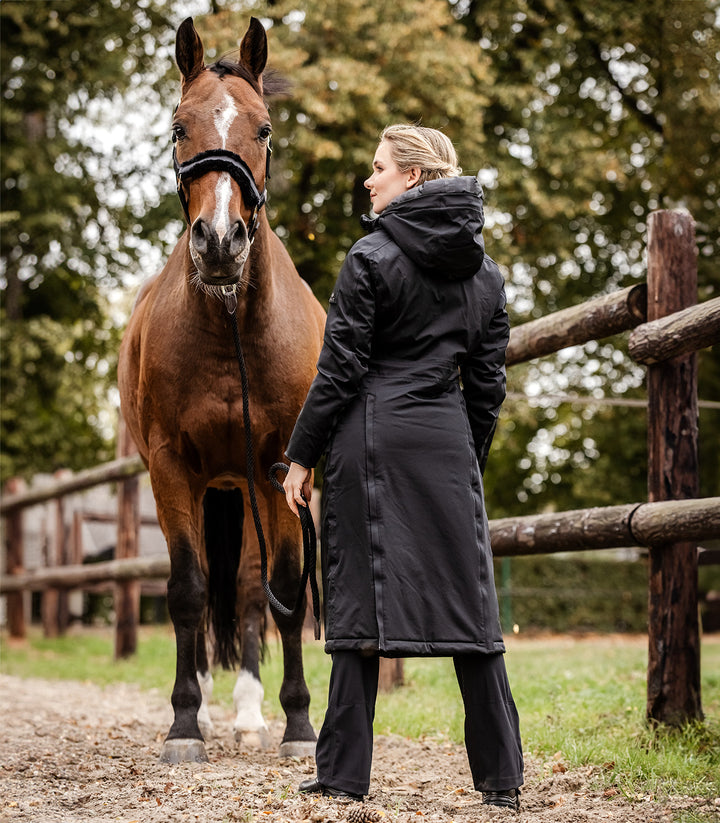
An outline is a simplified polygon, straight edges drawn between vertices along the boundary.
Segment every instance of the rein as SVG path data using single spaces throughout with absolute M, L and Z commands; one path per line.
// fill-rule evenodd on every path
M 249 392 L 247 371 L 241 344 L 236 314 L 237 300 L 235 293 L 235 286 L 223 287 L 226 307 L 231 320 L 231 325 L 237 360 L 240 369 L 243 403 L 243 416 L 246 444 L 246 470 L 251 509 L 260 549 L 261 569 L 261 582 L 266 595 L 272 607 L 282 615 L 288 617 L 295 615 L 302 604 L 308 579 L 311 587 L 315 639 L 320 639 L 320 611 L 318 586 L 316 576 L 316 535 L 313 521 L 307 502 L 303 496 L 306 505 L 298 507 L 302 529 L 303 545 L 303 566 L 299 591 L 294 606 L 289 608 L 282 604 L 273 593 L 268 580 L 267 563 L 267 549 L 255 491 L 254 474 L 254 453 L 249 406 Z M 288 472 L 289 468 L 286 463 L 279 462 L 272 465 L 268 473 L 268 478 L 275 489 L 284 494 L 284 489 L 277 477 L 277 471 Z

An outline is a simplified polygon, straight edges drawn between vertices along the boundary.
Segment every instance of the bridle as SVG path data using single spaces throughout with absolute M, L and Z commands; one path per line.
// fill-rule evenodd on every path
M 239 155 L 231 151 L 223 149 L 215 149 L 202 152 L 182 163 L 177 162 L 176 147 L 173 147 L 173 163 L 177 184 L 177 191 L 187 222 L 191 223 L 188 200 L 184 190 L 185 184 L 210 172 L 226 172 L 236 181 L 241 190 L 245 204 L 251 209 L 251 216 L 247 226 L 248 239 L 252 243 L 257 226 L 258 212 L 267 201 L 267 186 L 260 192 L 249 167 Z M 267 142 L 265 181 L 270 180 L 270 162 L 272 151 L 271 137 Z

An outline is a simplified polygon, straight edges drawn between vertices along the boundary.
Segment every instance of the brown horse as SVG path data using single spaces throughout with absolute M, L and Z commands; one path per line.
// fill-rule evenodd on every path
M 235 735 L 265 735 L 259 667 L 268 602 L 260 581 L 259 544 L 248 508 L 247 460 L 240 374 L 234 348 L 230 312 L 234 311 L 247 370 L 258 506 L 268 549 L 268 571 L 272 591 L 283 604 L 294 604 L 301 579 L 301 528 L 282 498 L 266 480 L 268 468 L 281 457 L 312 379 L 322 340 L 325 313 L 296 271 L 281 241 L 271 230 L 263 207 L 269 166 L 271 124 L 265 99 L 273 90 L 264 74 L 268 46 L 263 26 L 253 18 L 243 39 L 238 63 L 225 59 L 206 67 L 203 61 L 203 46 L 190 18 L 176 32 L 176 59 L 182 75 L 181 99 L 172 122 L 173 156 L 188 227 L 162 271 L 142 287 L 121 346 L 118 376 L 123 415 L 149 471 L 160 521 L 172 560 L 167 601 L 176 636 L 177 664 L 172 700 L 175 715 L 161 754 L 161 761 L 207 760 L 201 729 L 210 730 L 205 699 L 212 683 L 205 644 L 205 625 L 212 625 L 216 661 L 227 667 L 241 663 L 234 694 L 237 711 Z M 288 720 L 280 754 L 311 754 L 316 737 L 308 718 L 309 694 L 303 674 L 301 637 L 304 609 L 289 617 L 270 608 L 282 638 L 284 670 L 280 699 Z

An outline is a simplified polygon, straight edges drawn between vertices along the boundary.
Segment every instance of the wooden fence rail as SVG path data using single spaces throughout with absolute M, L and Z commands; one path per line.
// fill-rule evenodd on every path
M 5 516 L 31 506 L 40 504 L 92 488 L 105 483 L 121 481 L 139 475 L 146 470 L 138 454 L 120 458 L 54 481 L 40 487 L 4 495 L 0 501 L 0 516 Z
M 659 363 L 674 357 L 696 351 L 720 342 L 720 296 L 637 327 L 630 336 L 628 347 L 631 357 L 638 362 L 647 365 Z
M 499 557 L 631 547 L 649 547 L 660 542 L 703 540 L 720 536 L 720 497 L 689 500 L 631 504 L 490 520 L 489 525 L 493 554 Z M 0 594 L 29 590 L 41 591 L 50 588 L 82 588 L 100 583 L 169 577 L 170 562 L 168 557 L 155 558 L 130 558 L 87 564 L 60 566 L 13 574 L 0 580 Z
M 720 497 L 631 504 L 490 520 L 490 531 L 493 554 L 499 556 L 512 556 L 631 547 L 635 546 L 646 547 L 682 542 L 720 538 Z
M 581 304 L 554 313 L 511 329 L 510 338 L 506 354 L 506 364 L 509 366 L 554 353 L 563 348 L 611 336 L 633 328 L 646 320 L 647 288 L 644 283 L 592 299 Z
M 85 589 L 100 583 L 117 583 L 129 581 L 151 579 L 168 579 L 170 572 L 170 563 L 169 556 L 152 558 L 127 558 L 88 564 L 77 564 L 44 568 L 26 572 L 21 572 L 6 576 L 0 582 L 0 594 L 23 591 L 42 591 L 50 588 L 61 589 Z
M 493 551 L 500 556 L 644 545 L 650 549 L 648 628 L 649 646 L 647 714 L 651 719 L 674 724 L 701 717 L 697 604 L 697 541 L 720 537 L 720 498 L 698 499 L 697 442 L 697 351 L 720 341 L 720 297 L 698 306 L 693 218 L 685 212 L 653 212 L 648 219 L 648 285 L 636 285 L 511 329 L 506 361 L 509 366 L 633 329 L 629 344 L 631 356 L 648 367 L 648 502 L 626 505 L 495 520 L 490 523 Z M 22 509 L 109 482 L 119 482 L 124 490 L 145 469 L 137 455 L 121 458 L 38 489 L 23 491 L 13 486 L 0 502 L 0 515 L 5 516 L 8 569 L 0 590 L 7 598 L 10 629 L 22 592 L 35 589 L 54 591 L 110 580 L 118 582 L 117 599 L 139 578 L 167 577 L 170 561 L 124 557 L 110 562 L 26 572 L 22 562 Z M 136 538 L 140 520 L 136 506 L 129 505 L 120 494 L 119 514 L 129 522 L 119 525 L 118 547 Z

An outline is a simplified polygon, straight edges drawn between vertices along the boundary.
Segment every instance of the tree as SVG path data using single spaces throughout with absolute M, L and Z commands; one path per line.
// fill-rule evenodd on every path
M 495 253 L 509 271 L 508 293 L 515 322 L 573 304 L 644 277 L 643 247 L 647 215 L 656 208 L 688 207 L 697 222 L 700 299 L 718 294 L 720 278 L 715 261 L 720 251 L 720 235 L 716 232 L 720 167 L 720 94 L 716 59 L 720 40 L 714 4 L 708 0 L 655 0 L 631 5 L 617 0 L 520 0 L 510 6 L 501 0 L 460 0 L 452 4 L 470 39 L 490 57 L 498 80 L 488 92 L 490 99 L 483 121 L 496 172 L 491 198 L 502 216 L 493 230 Z M 518 511 L 530 496 L 534 506 L 562 507 L 645 498 L 644 466 L 645 418 L 641 410 L 598 405 L 598 410 L 549 401 L 520 414 L 516 403 L 506 407 L 493 459 L 502 465 L 501 476 L 513 491 L 504 501 L 507 511 Z M 549 395 L 568 386 L 600 396 L 641 397 L 643 372 L 626 357 L 623 340 L 612 346 L 594 344 L 511 371 L 511 390 L 541 389 Z M 700 359 L 700 395 L 708 400 L 720 397 L 720 362 L 709 352 Z M 705 455 L 720 450 L 717 410 L 701 412 L 701 439 Z M 717 460 L 701 461 L 701 494 L 717 494 L 720 488 Z M 568 433 L 582 431 L 575 448 L 567 448 Z M 533 451 L 523 453 L 523 438 Z
M 418 121 L 444 129 L 454 141 L 467 174 L 480 168 L 486 191 L 486 248 L 505 270 L 510 310 L 515 324 L 642 279 L 645 222 L 651 209 L 686 205 L 698 223 L 701 299 L 718 293 L 716 219 L 720 173 L 720 92 L 717 75 L 718 28 L 711 0 L 650 0 L 636 5 L 619 0 L 437 0 L 376 4 L 361 0 L 212 0 L 198 26 L 211 59 L 236 48 L 252 13 L 269 28 L 270 63 L 293 82 L 292 96 L 271 102 L 275 141 L 268 213 L 300 271 L 321 299 L 327 300 L 344 255 L 362 232 L 358 217 L 370 207 L 363 185 L 379 131 L 391 121 Z M 3 472 L 88 463 L 109 441 L 82 439 L 71 421 L 102 401 L 117 344 L 116 308 L 105 301 L 110 286 L 150 276 L 183 224 L 174 194 L 167 133 L 180 79 L 170 57 L 176 21 L 161 3 L 2 2 L 3 174 L 2 258 L 3 336 L 3 368 Z M 495 516 L 543 507 L 572 508 L 592 502 L 624 502 L 645 497 L 643 409 L 609 406 L 606 399 L 643 397 L 643 371 L 628 360 L 623 339 L 592 344 L 510 370 L 510 390 L 488 470 L 490 500 Z M 77 124 L 102 123 L 104 140 L 115 140 L 117 110 L 127 118 L 129 99 L 149 136 L 139 152 L 106 152 Z M 720 364 L 705 352 L 701 358 L 701 398 L 720 398 Z M 720 451 L 717 411 L 701 410 L 701 440 L 704 454 Z M 66 421 L 71 440 L 56 447 L 41 429 L 30 420 Z M 717 461 L 704 460 L 701 494 L 719 493 L 720 475 Z M 559 403 L 553 396 L 570 388 L 595 397 L 598 405 Z M 34 366 L 27 354 L 40 348 L 47 354 Z M 537 394 L 533 405 L 522 404 L 515 394 Z M 56 379 L 65 369 L 78 369 L 73 379 Z M 150 260 L 148 242 L 160 251 Z
M 143 179 L 159 151 L 151 137 L 146 141 L 144 162 L 131 154 L 132 146 L 122 145 L 111 155 L 102 141 L 119 138 L 120 122 L 110 123 L 117 133 L 108 132 L 106 117 L 127 117 L 126 97 L 159 93 L 169 60 L 161 45 L 172 31 L 164 14 L 151 3 L 54 2 L 28 3 L 9 1 L 0 6 L 2 29 L 2 111 L 0 115 L 3 190 L 0 245 L 2 304 L 2 476 L 63 467 L 80 468 L 112 452 L 112 440 L 102 428 L 101 409 L 113 372 L 119 334 L 107 305 L 109 288 L 119 285 L 143 253 L 142 237 L 158 231 L 168 218 L 140 226 L 149 202 L 159 199 L 157 188 Z

